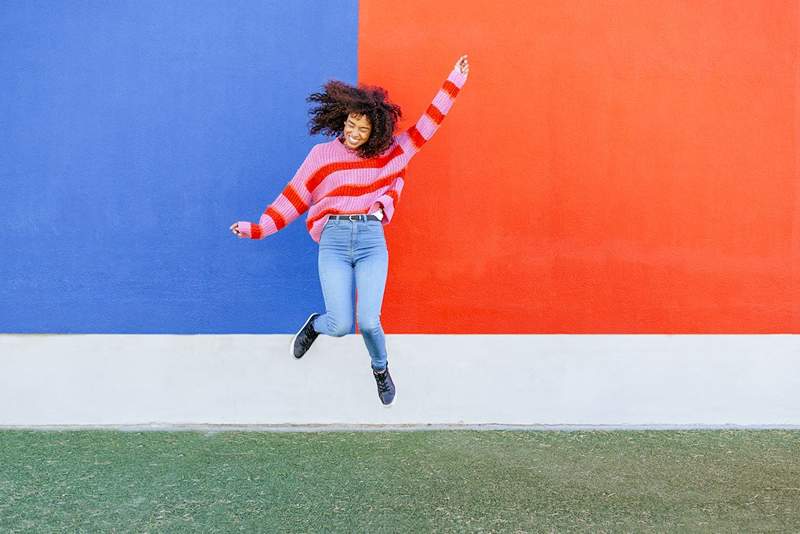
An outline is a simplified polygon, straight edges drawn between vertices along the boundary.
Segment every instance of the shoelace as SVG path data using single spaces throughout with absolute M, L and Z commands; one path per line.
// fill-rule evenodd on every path
M 309 323 L 309 325 L 304 333 L 304 335 L 300 337 L 300 343 L 304 349 L 308 350 L 308 348 L 313 342 L 316 338 L 318 334 L 313 328 L 313 323 Z
M 388 376 L 388 371 L 381 374 L 376 374 L 377 381 L 378 385 L 378 389 L 383 393 L 384 393 L 390 390 L 387 378 Z

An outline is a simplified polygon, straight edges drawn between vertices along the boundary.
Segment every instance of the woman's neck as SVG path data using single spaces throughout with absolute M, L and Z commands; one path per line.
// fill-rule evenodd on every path
M 345 142 L 343 137 L 338 137 L 337 140 L 341 145 L 349 151 L 353 153 L 357 153 L 357 149 L 349 148 Z

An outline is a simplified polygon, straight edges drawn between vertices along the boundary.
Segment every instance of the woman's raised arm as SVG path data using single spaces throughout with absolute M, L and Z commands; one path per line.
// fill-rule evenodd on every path
M 438 129 L 444 118 L 450 110 L 456 98 L 466 81 L 469 70 L 468 55 L 462 55 L 458 60 L 442 86 L 425 112 L 415 124 L 399 136 L 403 148 L 414 153 L 418 152 L 421 148 L 434 134 Z

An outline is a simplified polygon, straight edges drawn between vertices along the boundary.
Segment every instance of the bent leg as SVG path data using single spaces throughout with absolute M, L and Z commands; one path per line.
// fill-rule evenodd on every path
M 353 331 L 353 268 L 349 258 L 334 248 L 321 247 L 319 251 L 318 262 L 319 275 L 326 308 L 326 313 L 315 318 L 313 325 L 317 332 L 331 336 L 341 337 Z

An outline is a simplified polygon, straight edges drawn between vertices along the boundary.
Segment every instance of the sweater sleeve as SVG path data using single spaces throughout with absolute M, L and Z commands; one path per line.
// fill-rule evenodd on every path
M 413 126 L 398 136 L 398 142 L 409 152 L 413 155 L 421 149 L 422 145 L 430 139 L 438 129 L 444 118 L 450 110 L 456 98 L 467 79 L 467 75 L 461 72 L 456 66 L 450 73 L 425 112 Z
M 266 207 L 257 224 L 246 221 L 238 221 L 238 227 L 243 237 L 251 239 L 261 239 L 277 232 L 308 210 L 312 201 L 311 194 L 307 189 L 305 184 L 318 165 L 317 159 L 314 155 L 316 146 L 309 153 L 293 177 L 274 201 Z

